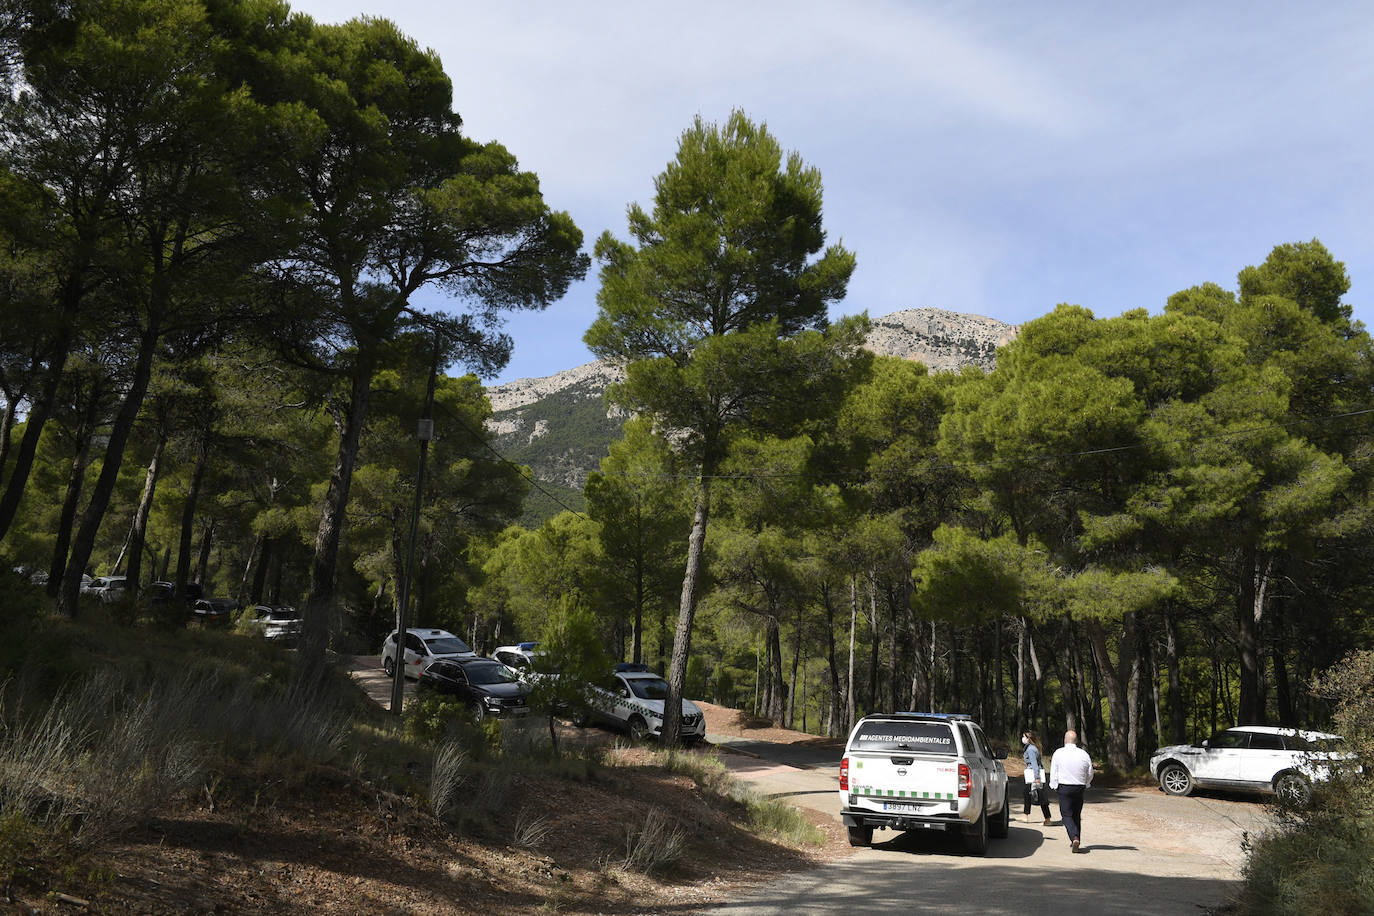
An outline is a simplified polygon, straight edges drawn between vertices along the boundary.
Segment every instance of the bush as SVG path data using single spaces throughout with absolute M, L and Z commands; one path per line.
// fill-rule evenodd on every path
M 1316 912 L 1336 914 L 1374 913 L 1374 652 L 1364 651 L 1350 656 L 1312 681 L 1312 694 L 1334 701 L 1333 727 L 1344 736 L 1359 765 L 1341 768 L 1329 782 L 1317 785 L 1310 808 L 1280 808 L 1278 826 L 1246 845 L 1249 855 L 1244 871 L 1245 884 L 1240 903 L 1243 912 L 1255 914 L 1302 914 Z
M 642 825 L 626 827 L 626 854 L 621 864 L 624 869 L 638 871 L 648 875 L 660 873 L 677 865 L 685 855 L 686 843 L 684 831 L 670 820 L 661 808 L 653 807 L 648 812 Z

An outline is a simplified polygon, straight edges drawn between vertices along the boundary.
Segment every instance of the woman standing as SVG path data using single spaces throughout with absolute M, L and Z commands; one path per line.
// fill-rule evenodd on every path
M 1040 807 L 1044 817 L 1043 824 L 1047 826 L 1052 823 L 1048 798 L 1048 792 L 1045 786 L 1045 773 L 1043 763 L 1043 752 L 1036 732 L 1029 730 L 1022 733 L 1023 757 L 1025 765 L 1024 780 L 1024 807 L 1023 814 L 1029 819 L 1033 798 Z

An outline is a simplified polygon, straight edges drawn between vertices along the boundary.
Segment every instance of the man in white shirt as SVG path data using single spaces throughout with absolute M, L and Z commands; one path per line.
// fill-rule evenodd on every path
M 1053 754 L 1050 770 L 1050 787 L 1057 792 L 1061 819 L 1070 839 L 1072 853 L 1080 853 L 1080 829 L 1085 789 L 1092 784 L 1093 766 L 1090 756 L 1077 745 L 1078 734 L 1073 730 L 1067 730 L 1064 737 L 1064 746 Z

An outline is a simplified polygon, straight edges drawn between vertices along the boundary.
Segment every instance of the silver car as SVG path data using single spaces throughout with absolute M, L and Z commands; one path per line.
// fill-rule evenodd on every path
M 1305 803 L 1310 799 L 1312 782 L 1330 778 L 1332 762 L 1349 759 L 1353 756 L 1342 748 L 1343 738 L 1329 733 L 1268 726 L 1240 726 L 1219 731 L 1199 744 L 1167 746 L 1154 751 L 1150 763 L 1151 772 L 1165 793 L 1178 796 L 1190 795 L 1195 788 L 1211 788 L 1276 795 L 1289 802 Z

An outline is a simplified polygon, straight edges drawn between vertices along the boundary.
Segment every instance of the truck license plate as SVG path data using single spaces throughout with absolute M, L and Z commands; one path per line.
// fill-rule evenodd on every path
M 920 810 L 917 805 L 912 804 L 888 802 L 883 802 L 883 811 L 910 813 L 916 813 Z

